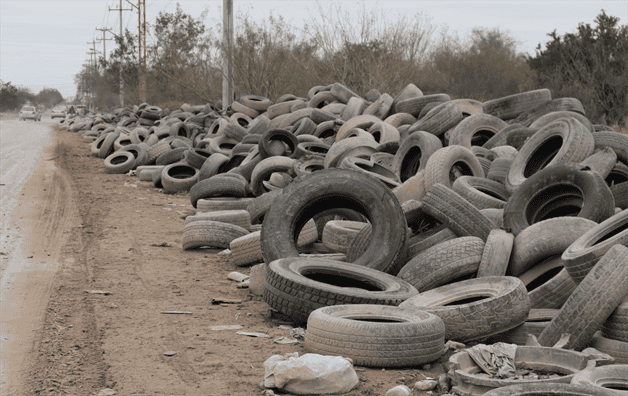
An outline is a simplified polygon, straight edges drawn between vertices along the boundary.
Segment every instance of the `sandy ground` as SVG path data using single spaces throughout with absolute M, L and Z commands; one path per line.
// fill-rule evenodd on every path
M 278 326 L 288 323 L 259 298 L 227 279 L 228 273 L 235 270 L 248 274 L 249 268 L 237 268 L 216 259 L 217 250 L 183 251 L 181 247 L 185 215 L 194 213 L 187 194 L 166 195 L 147 183 L 130 176 L 105 174 L 102 160 L 90 155 L 89 146 L 75 133 L 55 130 L 50 146 L 38 156 L 43 159 L 25 186 L 24 195 L 15 210 L 23 242 L 7 244 L 14 247 L 9 260 L 41 271 L 15 271 L 16 275 L 29 281 L 12 280 L 7 290 L 23 294 L 28 302 L 40 294 L 27 318 L 14 317 L 20 332 L 13 331 L 14 337 L 25 339 L 12 356 L 23 358 L 21 364 L 11 365 L 11 396 L 41 394 L 95 395 L 108 387 L 120 395 L 262 395 L 263 362 L 272 355 L 294 352 L 307 353 L 303 345 L 279 345 L 272 341 L 289 333 Z M 356 368 L 361 382 L 348 395 L 381 395 L 397 384 L 411 385 L 426 377 L 438 378 L 447 362 L 448 355 L 428 366 L 399 370 Z M 241 325 L 243 331 L 267 333 L 271 338 L 253 338 L 235 334 L 236 330 L 214 331 L 209 327 L 218 325 Z M 233 304 L 211 304 L 212 297 L 240 300 Z M 16 313 L 24 313 L 22 303 L 7 296 Z M 192 315 L 168 315 L 162 311 L 187 311 Z M 85 293 L 92 290 L 109 291 L 110 295 Z M 3 348 L 5 340 L 3 311 Z

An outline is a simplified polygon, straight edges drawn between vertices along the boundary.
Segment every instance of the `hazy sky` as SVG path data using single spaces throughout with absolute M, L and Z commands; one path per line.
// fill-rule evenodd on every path
M 119 32 L 119 13 L 107 9 L 119 7 L 119 0 L 76 0 L 72 1 L 0 0 L 0 79 L 18 86 L 29 87 L 35 94 L 44 87 L 57 88 L 65 98 L 76 93 L 73 77 L 89 59 L 87 53 L 93 39 L 102 38 L 102 33 L 94 29 L 107 27 Z M 366 7 L 381 6 L 393 13 L 400 12 L 411 14 L 420 12 L 439 28 L 448 27 L 448 33 L 457 32 L 463 39 L 474 27 L 497 28 L 509 31 L 520 43 L 519 50 L 533 54 L 537 44 L 547 42 L 547 33 L 556 30 L 558 34 L 576 31 L 579 22 L 595 25 L 593 21 L 603 8 L 606 13 L 620 18 L 620 25 L 628 24 L 628 0 L 604 1 L 571 0 L 567 1 L 548 0 L 542 1 L 427 1 L 415 0 L 378 2 L 366 0 Z M 293 26 L 301 26 L 311 15 L 308 10 L 314 11 L 315 1 L 299 0 L 268 1 L 234 0 L 235 11 L 248 9 L 251 16 L 261 19 L 270 14 L 280 15 Z M 210 10 L 204 25 L 211 28 L 221 17 L 222 0 L 147 0 L 147 21 L 152 22 L 160 11 L 174 12 L 178 2 L 184 12 L 196 17 L 206 8 Z M 124 11 L 123 25 L 136 34 L 138 17 L 136 12 Z M 361 1 L 338 1 L 346 8 L 357 7 Z M 113 41 L 106 41 L 107 53 L 116 46 Z M 96 43 L 96 49 L 103 52 L 103 43 Z M 132 8 L 130 4 L 123 0 L 123 8 Z M 325 5 L 331 1 L 320 1 Z

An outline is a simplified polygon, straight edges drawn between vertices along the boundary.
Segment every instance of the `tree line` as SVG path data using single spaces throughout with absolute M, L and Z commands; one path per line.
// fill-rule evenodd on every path
M 261 22 L 255 22 L 246 11 L 237 15 L 233 58 L 235 92 L 262 95 L 274 100 L 287 93 L 305 97 L 310 87 L 340 82 L 361 95 L 373 90 L 394 95 L 409 83 L 414 83 L 426 94 L 446 92 L 453 98 L 466 98 L 485 101 L 537 88 L 549 88 L 553 97 L 574 97 L 582 102 L 589 118 L 596 123 L 624 125 L 628 116 L 628 25 L 619 26 L 619 19 L 602 12 L 595 18 L 595 27 L 581 22 L 575 32 L 559 36 L 555 31 L 549 34 L 551 40 L 543 47 L 539 44 L 533 56 L 519 52 L 516 41 L 509 32 L 498 29 L 475 28 L 468 37 L 461 38 L 435 26 L 420 13 L 391 15 L 382 9 L 345 9 L 340 5 L 319 5 L 316 13 L 302 29 L 292 26 L 281 17 L 272 16 Z M 206 12 L 195 18 L 178 7 L 174 13 L 160 12 L 150 30 L 146 74 L 147 102 L 163 108 L 176 109 L 184 103 L 196 104 L 220 101 L 222 93 L 222 63 L 223 53 L 220 21 L 212 28 L 205 27 Z M 127 30 L 122 37 L 116 37 L 117 48 L 106 61 L 101 57 L 95 70 L 84 69 L 75 76 L 79 97 L 89 91 L 98 108 L 113 108 L 118 106 L 120 67 L 124 78 L 126 103 L 138 104 L 137 36 Z
M 55 88 L 43 88 L 38 94 L 34 94 L 30 89 L 23 87 L 16 87 L 10 81 L 0 87 L 0 111 L 12 111 L 19 108 L 28 103 L 35 105 L 42 105 L 47 108 L 51 108 L 64 102 L 64 99 L 59 91 Z

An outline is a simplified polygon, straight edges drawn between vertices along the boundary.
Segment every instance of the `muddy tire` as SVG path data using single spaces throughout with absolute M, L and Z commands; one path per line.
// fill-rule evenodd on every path
M 402 141 L 395 155 L 392 167 L 393 172 L 397 175 L 402 183 L 414 176 L 425 167 L 430 156 L 438 150 L 442 148 L 442 142 L 435 136 L 426 132 L 418 131 L 413 133 Z
M 599 391 L 606 391 L 613 395 L 620 396 L 626 394 L 625 389 L 628 389 L 628 365 L 615 365 L 617 364 L 598 367 L 590 367 L 575 374 L 571 381 L 571 384 L 586 386 Z M 612 391 L 618 388 L 625 391 Z
M 464 175 L 484 178 L 484 172 L 482 167 L 475 155 L 467 148 L 460 146 L 449 146 L 438 150 L 430 156 L 424 170 L 424 179 L 425 189 L 428 190 L 435 184 L 440 183 L 450 188 L 455 180 L 457 178 Z
M 136 167 L 136 161 L 135 156 L 130 152 L 126 152 L 120 151 L 114 153 L 110 155 L 104 160 L 105 172 L 113 174 L 125 174 Z
M 551 100 L 551 92 L 547 89 L 539 89 L 496 99 L 484 102 L 482 106 L 483 112 L 505 120 L 512 119 L 527 111 L 531 110 L 541 104 Z
M 423 199 L 423 209 L 426 213 L 447 226 L 450 229 L 459 236 L 475 236 L 480 238 L 485 242 L 492 229 L 496 228 L 494 223 L 485 216 L 475 207 L 471 203 L 449 188 L 441 184 L 436 184 L 429 189 L 426 195 Z
M 445 339 L 461 342 L 483 339 L 519 326 L 527 319 L 530 309 L 530 302 L 524 285 L 519 279 L 512 277 L 486 277 L 454 283 L 424 292 L 405 301 L 399 306 L 417 309 L 434 314 L 442 318 L 445 324 Z M 468 299 L 474 299 L 479 301 L 464 302 Z
M 370 367 L 410 367 L 433 362 L 444 354 L 445 325 L 439 317 L 425 312 L 384 305 L 343 305 L 320 308 L 312 312 L 308 319 L 305 346 L 311 352 L 321 354 L 347 357 L 353 360 L 354 365 Z
M 504 208 L 510 196 L 510 194 L 503 184 L 488 179 L 469 176 L 462 176 L 454 181 L 451 189 L 464 198 L 478 209 L 496 208 L 500 209 Z
M 495 389 L 485 393 L 484 396 L 613 396 L 613 394 L 606 390 L 599 390 L 586 386 L 573 384 L 557 383 L 526 383 L 506 386 Z
M 468 117 L 461 121 L 451 132 L 449 140 L 449 145 L 460 145 L 470 149 L 473 146 L 482 146 L 487 142 L 501 130 L 509 125 L 499 118 L 488 114 L 479 113 Z
M 223 175 L 217 175 L 210 178 L 197 182 L 190 190 L 190 201 L 193 207 L 197 208 L 197 203 L 199 199 L 203 199 L 217 197 L 230 197 L 241 198 L 246 197 L 246 180 L 239 175 L 235 177 Z
M 262 183 L 275 172 L 287 172 L 292 173 L 295 160 L 288 157 L 278 156 L 274 156 L 263 159 L 255 166 L 251 174 L 251 182 L 250 187 L 253 195 L 260 196 L 268 191 Z
M 234 239 L 247 235 L 249 232 L 244 228 L 231 224 L 214 221 L 205 220 L 190 223 L 184 227 L 183 238 L 183 250 L 189 250 L 202 247 L 219 248 L 226 249 Z
M 485 243 L 477 237 L 462 237 L 442 242 L 425 250 L 412 258 L 400 271 L 397 276 L 415 287 L 420 292 L 424 292 L 452 282 L 463 277 L 469 277 L 477 273 Z
M 594 348 L 601 352 L 608 354 L 614 358 L 615 358 L 615 364 L 628 364 L 628 342 L 619 341 L 604 337 L 600 331 L 593 336 L 589 346 Z
M 176 163 L 164 167 L 161 173 L 161 183 L 165 191 L 169 193 L 186 192 L 190 190 L 198 181 L 199 170 L 184 164 Z
M 493 229 L 489 234 L 483 250 L 477 273 L 477 278 L 492 276 L 505 276 L 509 265 L 511 253 L 514 245 L 514 235 L 502 229 Z
M 628 343 L 628 298 L 625 298 L 613 312 L 605 322 L 602 327 L 602 334 L 606 337 L 611 339 Z
M 601 223 L 595 226 L 575 241 L 563 252 L 562 257 L 565 267 L 570 275 L 576 283 L 580 283 L 588 273 L 612 246 L 619 244 L 626 246 L 628 245 L 628 210 L 624 210 Z
M 353 264 L 321 259 L 308 259 L 297 257 L 291 257 L 270 262 L 268 270 L 264 283 L 264 301 L 273 308 L 290 317 L 296 322 L 305 323 L 311 312 L 319 308 L 332 305 L 359 304 L 396 305 L 419 293 L 411 285 L 395 277 L 376 270 Z
M 565 348 L 570 349 L 581 350 L 586 347 L 596 331 L 600 330 L 605 320 L 610 316 L 613 311 L 628 294 L 628 248 L 620 245 L 615 245 L 609 250 L 572 293 L 558 314 L 540 336 L 538 340 L 542 346 L 553 346 L 560 338 L 562 334 L 567 333 L 571 336 Z
M 262 228 L 262 245 L 266 262 L 270 262 L 281 258 L 298 256 L 294 239 L 305 223 L 319 213 L 332 209 L 352 210 L 366 217 L 373 227 L 373 243 L 361 257 L 354 262 L 358 265 L 366 266 L 384 271 L 394 262 L 405 244 L 406 236 L 406 221 L 400 205 L 390 190 L 382 183 L 358 172 L 338 169 L 331 169 L 318 171 L 306 176 L 295 179 L 269 209 Z
M 615 132 L 595 132 L 593 136 L 595 143 L 595 148 L 598 149 L 609 147 L 615 151 L 618 159 L 624 163 L 628 163 L 628 135 Z
M 552 217 L 575 216 L 598 222 L 604 221 L 614 214 L 614 201 L 611 191 L 597 172 L 591 171 L 577 164 L 563 164 L 549 167 L 535 174 L 525 181 L 517 191 L 512 194 L 504 209 L 504 226 L 510 229 L 516 236 L 531 225 Z
M 594 147 L 593 136 L 581 123 L 571 118 L 555 120 L 537 132 L 520 148 L 510 168 L 506 182 L 506 186 L 509 191 L 514 192 L 530 177 L 541 170 L 552 165 L 562 164 L 571 162 L 576 163 L 583 161 L 592 154 Z

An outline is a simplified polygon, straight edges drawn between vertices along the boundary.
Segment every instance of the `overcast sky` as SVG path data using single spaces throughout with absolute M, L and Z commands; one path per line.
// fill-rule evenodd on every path
M 26 86 L 36 94 L 44 87 L 57 88 L 65 98 L 77 93 L 73 77 L 89 59 L 87 53 L 93 39 L 102 38 L 102 33 L 95 28 L 111 28 L 117 33 L 119 29 L 119 13 L 108 10 L 119 7 L 119 0 L 78 0 L 72 1 L 0 0 L 0 79 L 18 86 Z M 560 34 L 575 32 L 579 22 L 591 24 L 603 8 L 607 14 L 619 17 L 622 25 L 628 24 L 628 0 L 604 1 L 577 0 L 561 1 L 554 0 L 534 1 L 427 1 L 416 0 L 375 2 L 366 0 L 367 7 L 382 6 L 393 13 L 400 12 L 412 14 L 420 12 L 439 28 L 448 27 L 448 33 L 456 33 L 463 38 L 475 27 L 496 28 L 509 31 L 520 43 L 519 50 L 533 55 L 537 45 L 547 42 L 547 33 L 555 30 Z M 235 11 L 248 9 L 250 14 L 260 20 L 271 13 L 282 16 L 293 26 L 302 26 L 316 3 L 308 0 L 258 1 L 234 0 Z M 205 7 L 210 9 L 205 23 L 206 27 L 212 27 L 221 17 L 222 0 L 181 0 L 178 2 L 185 13 L 198 17 Z M 177 1 L 160 0 L 146 0 L 148 22 L 153 21 L 160 11 L 175 12 Z M 138 17 L 136 11 L 123 13 L 123 25 L 136 34 Z M 344 7 L 356 7 L 361 1 L 340 1 Z M 106 41 L 107 53 L 114 48 L 113 41 Z M 103 43 L 97 43 L 96 49 L 103 52 Z M 123 8 L 132 8 L 130 4 L 123 0 Z

